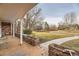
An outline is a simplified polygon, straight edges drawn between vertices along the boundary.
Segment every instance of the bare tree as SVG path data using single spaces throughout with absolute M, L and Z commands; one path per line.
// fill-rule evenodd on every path
M 66 13 L 68 14 L 64 15 L 64 18 L 62 26 L 59 27 L 64 27 L 64 29 L 70 29 L 75 26 L 72 25 L 76 24 L 77 20 L 75 12 L 70 12 L 72 13 Z
M 58 30 L 64 30 L 66 27 L 64 23 L 65 22 L 60 21 L 58 24 Z
M 36 7 L 34 8 L 30 11 L 27 13 L 27 16 L 26 27 L 33 30 L 35 27 L 36 26 L 39 24 L 40 25 L 42 25 L 43 19 L 43 17 L 41 13 L 41 8 L 38 8 Z
M 57 30 L 57 26 L 54 24 L 52 25 L 50 25 L 49 30 L 52 31 L 56 31 Z
M 44 28 L 46 32 L 47 31 L 49 30 L 49 25 L 45 20 L 44 26 L 46 27 Z
M 70 12 L 72 13 L 67 13 L 64 17 L 64 23 L 70 25 L 74 25 L 72 24 L 76 23 L 77 20 L 76 15 L 74 12 Z

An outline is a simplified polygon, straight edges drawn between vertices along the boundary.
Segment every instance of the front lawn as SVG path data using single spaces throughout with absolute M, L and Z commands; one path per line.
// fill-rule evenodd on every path
M 72 35 L 64 34 L 55 34 L 47 32 L 37 32 L 33 31 L 33 35 L 35 35 L 35 36 L 40 38 L 41 43 L 55 39 L 60 38 L 68 37 Z
M 76 40 L 73 40 L 66 42 L 60 45 L 66 46 L 70 48 L 72 48 L 79 51 L 79 39 L 74 39 Z

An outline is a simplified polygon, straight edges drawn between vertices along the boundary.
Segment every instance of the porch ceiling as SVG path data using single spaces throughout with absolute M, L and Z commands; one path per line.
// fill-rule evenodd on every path
M 0 20 L 5 21 L 12 22 L 19 18 L 23 17 L 25 13 L 26 12 L 35 6 L 37 3 L 1 3 L 0 6 Z

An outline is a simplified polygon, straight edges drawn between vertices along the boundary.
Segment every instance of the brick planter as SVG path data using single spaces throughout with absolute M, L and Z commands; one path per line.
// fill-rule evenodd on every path
M 49 56 L 71 56 L 72 53 L 72 56 L 79 56 L 79 51 L 76 51 L 76 50 L 65 47 L 58 45 L 54 44 L 50 44 L 48 50 Z M 71 51 L 71 55 L 70 52 L 69 51 Z
M 32 45 L 32 46 L 36 46 L 39 45 L 39 39 L 31 36 L 23 36 L 23 40 L 28 43 Z

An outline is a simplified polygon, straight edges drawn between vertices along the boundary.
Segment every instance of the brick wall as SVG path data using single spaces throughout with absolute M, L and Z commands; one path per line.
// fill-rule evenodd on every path
M 40 42 L 38 38 L 33 37 L 29 36 L 23 36 L 23 40 L 27 43 L 32 44 L 30 45 L 35 46 L 39 45 Z
M 72 56 L 70 55 L 74 56 L 78 56 L 79 55 L 79 51 L 73 50 L 75 49 L 71 49 L 67 47 L 62 46 L 55 44 L 50 44 L 48 50 L 49 57 L 50 56 Z

